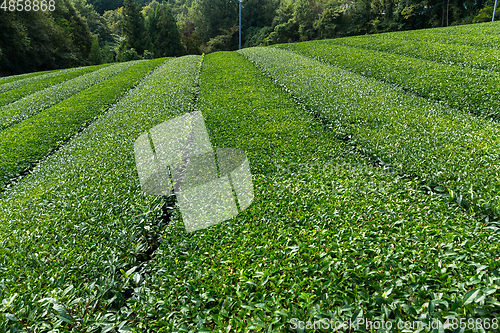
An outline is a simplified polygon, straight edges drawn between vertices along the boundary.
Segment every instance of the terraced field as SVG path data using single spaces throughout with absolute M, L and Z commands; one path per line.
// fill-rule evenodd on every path
M 499 332 L 500 306 L 500 150 L 498 53 L 499 23 L 476 25 L 309 42 L 177 58 L 114 64 L 0 79 L 0 120 L 0 187 L 0 332 L 251 332 L 314 331 L 447 332 Z M 193 111 L 202 112 L 213 147 L 244 149 L 250 163 L 255 199 L 249 207 L 234 218 L 199 231 L 186 234 L 176 198 L 143 194 L 135 165 L 134 142 L 140 134 L 161 123 Z

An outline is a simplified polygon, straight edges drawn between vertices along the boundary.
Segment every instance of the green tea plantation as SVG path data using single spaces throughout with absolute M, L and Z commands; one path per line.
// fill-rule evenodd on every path
M 417 31 L 398 32 L 243 49 L 239 51 L 119 63 L 0 78 L 0 333 L 20 332 L 500 332 L 500 24 L 496 22 Z M 176 196 L 148 195 L 141 188 L 134 150 L 136 138 L 157 125 L 195 111 L 201 112 L 212 147 L 244 150 L 249 162 L 254 195 L 251 205 L 232 218 L 195 232 L 187 232 Z

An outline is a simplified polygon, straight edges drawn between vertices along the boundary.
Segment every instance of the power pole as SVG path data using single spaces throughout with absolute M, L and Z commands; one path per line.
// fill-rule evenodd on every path
M 497 8 L 497 0 L 495 0 L 495 3 L 493 13 L 492 22 L 494 22 L 496 10 Z
M 242 1 L 244 0 L 239 0 L 239 49 L 241 49 L 241 13 Z

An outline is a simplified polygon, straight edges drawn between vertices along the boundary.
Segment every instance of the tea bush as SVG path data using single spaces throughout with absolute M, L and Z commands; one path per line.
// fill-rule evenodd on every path
M 424 41 L 403 40 L 383 35 L 356 36 L 358 37 L 341 38 L 323 41 L 329 47 L 336 47 L 333 45 L 342 45 L 356 47 L 385 52 L 438 62 L 450 65 L 455 65 L 487 70 L 496 72 L 500 71 L 500 50 L 483 47 L 463 45 L 459 44 L 448 44 Z
M 152 218 L 157 215 L 147 212 L 158 205 L 158 200 L 144 195 L 140 188 L 135 165 L 133 144 L 139 134 L 171 117 L 191 111 L 200 56 L 189 56 L 168 61 L 144 79 L 90 126 L 38 166 L 32 174 L 25 177 L 15 186 L 4 192 L 0 198 L 0 329 L 8 329 L 12 326 L 28 331 L 110 331 L 114 326 L 125 332 L 128 328 L 122 322 L 127 319 L 128 308 L 125 302 L 128 294 L 143 278 L 136 274 L 155 264 L 139 261 L 148 247 L 147 236 Z
M 5 84 L 0 86 L 0 107 L 16 101 L 26 96 L 39 91 L 43 89 L 77 77 L 84 74 L 109 66 L 108 64 L 104 65 L 94 66 L 89 67 L 68 69 L 69 70 L 60 70 L 42 75 L 35 76 Z
M 352 47 L 328 44 L 321 41 L 314 41 L 301 43 L 278 45 L 284 49 L 293 50 L 325 62 L 365 76 L 372 77 L 388 83 L 397 85 L 409 92 L 431 99 L 439 100 L 448 105 L 486 117 L 500 120 L 500 73 L 448 65 L 420 59 L 383 52 Z
M 424 183 L 431 187 L 439 186 L 440 192 L 446 192 L 458 202 L 478 207 L 484 212 L 494 217 L 500 217 L 500 185 L 498 178 L 500 167 L 498 163 L 500 148 L 499 144 L 500 130 L 497 122 L 477 117 L 407 93 L 396 87 L 340 69 L 294 53 L 274 48 L 252 48 L 241 51 L 259 67 L 319 115 L 326 118 L 340 137 L 349 138 L 369 155 L 381 159 L 382 163 L 391 163 L 400 173 L 418 177 Z
M 34 164 L 69 139 L 108 108 L 112 104 L 118 100 L 126 91 L 130 89 L 150 71 L 166 59 L 157 59 L 157 60 L 139 63 L 125 69 L 116 75 L 74 95 L 63 101 L 19 123 L 0 132 L 0 179 L 7 183 L 11 178 L 32 168 Z
M 0 131 L 24 120 L 53 105 L 58 103 L 63 100 L 106 79 L 135 64 L 135 62 L 130 62 L 126 63 L 121 63 L 113 65 L 98 65 L 104 67 L 95 71 L 88 69 L 89 73 L 41 90 L 0 108 Z
M 131 325 L 137 332 L 190 331 L 280 332 L 291 331 L 292 318 L 306 321 L 327 318 L 341 321 L 359 318 L 393 321 L 420 320 L 424 322 L 434 318 L 498 316 L 499 279 L 498 236 L 458 207 L 451 207 L 439 196 L 422 194 L 417 184 L 370 165 L 366 159 L 308 113 L 241 56 L 234 53 L 214 53 L 206 56 L 202 69 L 197 108 L 203 113 L 213 146 L 245 149 L 250 162 L 256 198 L 249 208 L 233 219 L 193 234 L 185 234 L 179 215 L 175 216 L 177 223 L 167 226 L 162 233 L 160 249 L 155 253 L 155 267 L 129 302 L 133 316 Z M 292 56 L 283 63 L 300 65 Z

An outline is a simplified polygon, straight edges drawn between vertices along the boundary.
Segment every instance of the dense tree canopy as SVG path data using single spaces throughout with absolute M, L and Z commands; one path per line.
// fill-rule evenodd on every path
M 15 12 L 0 10 L 0 71 L 1 75 L 82 65 L 104 61 L 108 62 L 157 57 L 236 49 L 238 45 L 238 0 L 170 0 L 159 3 L 155 0 L 57 0 L 56 11 L 36 12 Z M 489 21 L 493 13 L 493 0 L 244 0 L 242 14 L 242 40 L 244 47 L 327 38 L 333 38 L 361 34 L 444 26 Z
M 181 35 L 176 23 L 175 19 L 170 8 L 166 2 L 161 3 L 163 4 L 156 4 L 153 9 L 149 11 L 147 18 L 148 33 L 151 39 L 153 51 L 156 57 L 175 56 L 180 56 L 185 54 L 185 49 L 181 41 Z
M 149 35 L 147 35 L 143 16 L 140 11 L 140 8 L 134 0 L 124 0 L 123 13 L 123 31 L 126 38 L 123 47 L 128 48 L 132 48 L 136 50 L 140 55 L 146 50 L 151 48 Z
M 56 11 L 1 11 L 0 28 L 0 73 L 9 74 L 69 67 L 87 64 L 92 41 L 92 36 L 85 20 L 80 16 L 71 3 L 66 0 L 62 0 L 57 2 Z

